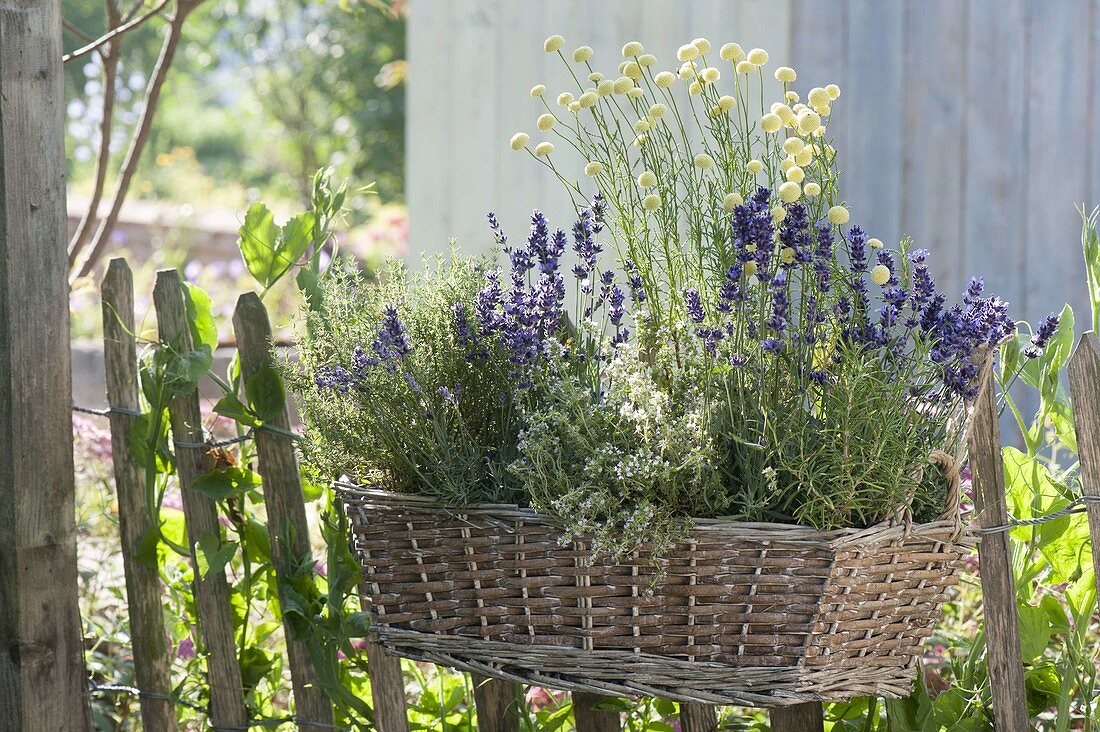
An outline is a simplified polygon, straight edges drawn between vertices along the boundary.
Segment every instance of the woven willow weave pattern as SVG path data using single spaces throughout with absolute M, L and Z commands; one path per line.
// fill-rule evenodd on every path
M 860 695 L 900 696 L 909 694 L 922 642 L 929 636 L 945 596 L 975 542 L 950 519 L 930 524 L 823 532 L 796 526 L 703 520 L 663 560 L 666 576 L 650 590 L 655 569 L 645 556 L 620 566 L 593 560 L 583 541 L 561 541 L 561 528 L 550 516 L 504 504 L 445 509 L 429 499 L 337 483 L 351 522 L 352 543 L 364 569 L 364 582 L 381 642 L 394 653 L 495 676 L 555 688 L 623 695 L 653 695 L 682 701 L 773 706 L 815 699 L 838 700 Z

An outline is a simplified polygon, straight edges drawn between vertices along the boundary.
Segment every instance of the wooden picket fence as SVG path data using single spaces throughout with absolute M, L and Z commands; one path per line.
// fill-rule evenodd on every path
M 122 549 L 143 728 L 153 731 L 177 729 L 158 572 L 136 561 L 140 544 L 149 528 L 150 516 L 145 507 L 143 467 L 130 452 L 134 415 L 140 408 L 132 275 L 124 259 L 112 259 L 102 284 L 105 365 Z M 1008 532 L 985 533 L 979 549 L 993 706 L 998 729 L 1013 731 L 1029 729 Z M 206 652 L 211 724 L 218 730 L 244 730 L 249 728 L 225 572 L 196 573 L 194 589 L 201 639 Z M 288 527 L 290 541 L 272 543 L 276 573 L 284 572 L 288 557 L 309 553 L 309 530 L 292 439 L 277 431 L 257 430 L 253 436 L 270 526 Z M 982 367 L 982 387 L 968 437 L 978 529 L 1002 526 L 1008 521 L 991 356 Z M 197 392 L 172 400 L 169 412 L 192 562 L 196 561 L 196 537 L 219 530 L 215 502 L 193 488 L 205 450 Z M 1084 335 L 1071 361 L 1069 372 L 1085 494 L 1100 497 L 1100 352 L 1095 333 Z M 365 649 L 371 681 L 376 728 L 381 732 L 407 732 L 409 728 L 400 659 L 387 654 L 375 643 Z M 312 732 L 334 728 L 332 708 L 318 681 L 309 655 L 301 644 L 288 640 L 287 651 L 298 728 Z M 267 312 L 255 293 L 241 295 L 233 319 L 243 379 L 272 364 L 271 331 Z M 515 683 L 475 677 L 475 702 L 480 729 L 486 732 L 516 732 L 522 691 Z M 153 294 L 161 340 L 188 351 L 191 347 L 180 278 L 175 269 L 159 272 Z M 615 732 L 621 729 L 619 713 L 600 710 L 601 696 L 577 693 L 573 698 L 577 732 Z M 822 705 L 811 703 L 772 710 L 771 721 L 774 732 L 818 732 L 823 729 Z M 683 732 L 708 732 L 716 728 L 716 709 L 699 703 L 680 705 Z M 1100 568 L 1100 503 L 1087 503 L 1095 562 Z M 290 424 L 285 405 L 274 426 L 288 431 Z

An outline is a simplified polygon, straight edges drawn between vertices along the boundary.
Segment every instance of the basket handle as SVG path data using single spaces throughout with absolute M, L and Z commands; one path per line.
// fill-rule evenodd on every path
M 936 449 L 931 451 L 929 455 L 929 460 L 940 472 L 947 483 L 947 493 L 944 511 L 938 519 L 942 520 L 953 519 L 961 526 L 961 502 L 962 496 L 961 465 L 953 456 L 945 451 Z

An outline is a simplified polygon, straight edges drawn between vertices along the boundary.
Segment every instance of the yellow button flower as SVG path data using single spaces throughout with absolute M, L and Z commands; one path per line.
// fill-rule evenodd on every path
M 782 121 L 780 117 L 773 113 L 769 113 L 762 116 L 760 121 L 761 129 L 767 133 L 776 133 L 782 126 Z
M 735 72 L 738 74 L 746 75 L 753 72 L 757 67 L 748 60 L 743 60 L 736 63 Z
M 631 99 L 641 99 L 645 94 L 644 90 L 638 87 L 636 87 L 631 89 L 626 92 L 626 96 Z
M 827 94 L 830 100 L 835 100 L 840 97 L 841 92 L 839 87 L 835 84 L 828 84 L 825 88 Z
M 537 126 L 540 131 L 548 131 L 554 126 L 556 119 L 553 114 L 546 113 L 539 116 L 537 120 Z
M 785 93 L 785 99 L 788 104 L 793 104 L 799 102 L 799 97 L 798 93 L 792 90 L 790 90 Z
M 827 106 L 830 100 L 830 99 L 825 89 L 821 87 L 813 87 L 807 95 L 808 104 L 814 107 Z
M 725 195 L 722 202 L 723 210 L 728 213 L 732 212 L 736 206 L 743 204 L 743 197 L 739 194 L 735 192 L 732 192 Z
M 637 62 L 632 61 L 624 65 L 623 74 L 633 80 L 640 80 L 642 77 L 642 72 L 641 68 Z
M 726 43 L 721 48 L 719 54 L 722 59 L 731 63 L 735 63 L 745 58 L 745 54 L 741 46 L 736 43 Z
M 656 184 L 656 175 L 651 171 L 647 170 L 640 174 L 637 181 L 639 186 L 642 188 L 650 188 Z
M 890 280 L 891 276 L 890 269 L 886 266 L 881 264 L 874 267 L 870 272 L 871 279 L 874 284 L 881 286 L 885 285 Z
M 647 135 L 643 133 L 638 135 L 634 140 L 632 144 L 636 147 L 640 147 L 648 140 Z
M 661 205 L 661 199 L 659 195 L 654 193 L 655 194 L 649 194 L 643 198 L 643 207 L 648 211 L 656 211 Z
M 622 55 L 627 58 L 628 58 L 640 55 L 644 50 L 643 46 L 640 42 L 632 41 L 625 44 L 622 48 Z
M 638 57 L 638 62 L 640 66 L 644 68 L 654 65 L 657 61 L 656 57 L 652 54 L 644 54 Z
M 798 128 L 800 132 L 808 135 L 814 133 L 821 125 L 821 119 L 819 115 L 813 111 L 805 110 L 798 115 Z
M 674 84 L 676 77 L 673 73 L 666 71 L 662 71 L 655 75 L 654 80 L 655 84 L 660 88 L 669 88 Z
M 662 116 L 666 113 L 667 109 L 665 105 L 661 103 L 655 103 L 650 106 L 649 111 L 649 115 L 654 118 L 658 118 Z
M 882 249 L 884 246 L 883 242 L 877 238 L 871 238 L 867 240 L 868 246 L 872 249 Z
M 556 100 L 558 104 L 562 106 L 566 106 L 574 101 L 574 95 L 569 92 L 564 92 L 559 94 Z
M 748 61 L 756 66 L 762 66 L 766 64 L 769 59 L 769 54 L 764 49 L 758 48 L 754 48 L 748 52 L 746 57 Z
M 678 48 L 677 57 L 680 61 L 688 61 L 697 58 L 699 55 L 699 50 L 693 44 L 686 44 Z
M 797 75 L 794 69 L 786 66 L 777 68 L 774 75 L 777 80 L 783 83 L 790 83 L 796 81 Z
M 588 46 L 580 46 L 573 51 L 572 56 L 574 61 L 578 63 L 582 63 L 591 59 L 594 54 L 594 52 L 592 48 Z
M 684 62 L 678 70 L 678 75 L 681 80 L 687 80 L 693 78 L 696 74 L 694 62 Z
M 628 77 L 622 76 L 615 80 L 613 87 L 614 93 L 619 94 L 624 94 L 635 86 L 634 81 Z
M 538 144 L 535 149 L 535 154 L 538 156 L 548 156 L 554 151 L 554 146 L 551 142 L 545 141 Z
M 735 98 L 729 95 L 724 95 L 719 98 L 717 105 L 720 110 L 728 112 L 736 107 L 736 102 Z
M 754 276 L 757 272 L 758 267 L 756 261 L 750 261 L 745 263 L 743 270 L 746 277 L 750 277 Z M 779 210 L 783 210 L 781 206 Z M 785 215 L 785 209 L 784 212 Z
M 849 211 L 843 206 L 839 205 L 835 205 L 828 210 L 828 219 L 832 224 L 839 225 L 847 223 L 850 217 Z
M 598 101 L 598 97 L 597 93 L 591 90 L 588 90 L 581 94 L 577 101 L 581 108 L 589 108 L 595 106 Z
M 510 145 L 512 149 L 517 151 L 526 147 L 529 141 L 529 135 L 522 132 L 518 132 L 514 134 L 510 140 Z
M 551 35 L 544 41 L 544 50 L 551 53 L 559 51 L 565 45 L 565 39 L 560 35 Z
M 797 165 L 793 165 L 786 170 L 785 176 L 788 181 L 792 181 L 796 183 L 801 183 L 805 178 L 805 174 L 802 168 Z
M 760 160 L 756 159 L 752 159 L 746 164 L 746 168 L 750 173 L 757 174 L 761 172 L 764 168 L 763 164 Z
M 609 79 L 603 79 L 597 84 L 596 89 L 597 95 L 601 97 L 611 95 L 614 91 L 614 82 Z
M 695 155 L 693 159 L 695 166 L 703 170 L 708 170 L 714 166 L 714 160 L 708 153 L 700 153 Z
M 770 211 L 773 221 L 778 224 L 782 222 L 787 217 L 787 210 L 781 205 L 775 205 Z
M 688 93 L 691 95 L 698 95 L 702 92 L 702 87 L 699 81 L 692 81 L 688 88 Z
M 784 173 L 796 164 L 793 158 L 787 156 L 780 164 L 779 168 Z
M 788 137 L 783 143 L 783 150 L 789 155 L 796 155 L 805 148 L 805 144 L 801 138 L 795 137 Z
M 778 191 L 779 196 L 782 201 L 789 203 L 796 201 L 801 197 L 801 188 L 797 182 L 787 181 L 780 185 Z
M 780 252 L 779 258 L 782 263 L 787 264 L 793 264 L 795 260 L 795 250 L 790 247 L 784 247 Z
M 546 85 L 538 84 L 531 88 L 530 93 L 530 97 L 537 98 L 543 96 L 547 89 Z
M 599 72 L 593 72 L 588 75 L 588 80 L 594 83 L 598 83 L 600 81 L 604 78 L 603 74 Z
M 592 161 L 587 163 L 584 169 L 584 173 L 590 177 L 594 177 L 600 174 L 603 170 L 603 164 L 597 161 Z
M 719 69 L 712 67 L 708 67 L 703 69 L 700 75 L 705 82 L 710 83 L 715 83 L 720 79 L 721 75 Z
M 804 146 L 799 152 L 794 155 L 795 162 L 799 165 L 804 167 L 812 163 L 814 157 L 813 148 L 809 146 Z
M 707 54 L 711 49 L 711 43 L 705 38 L 700 37 L 693 40 L 691 44 L 697 49 L 700 54 Z
M 579 101 L 573 101 L 567 104 L 568 111 L 569 111 L 575 114 L 581 109 Z
M 806 183 L 803 187 L 804 193 L 808 196 L 816 196 L 820 194 L 821 190 L 819 183 L 811 182 Z
M 650 122 L 646 119 L 639 119 L 634 123 L 633 128 L 635 132 L 642 133 L 650 131 L 651 126 Z

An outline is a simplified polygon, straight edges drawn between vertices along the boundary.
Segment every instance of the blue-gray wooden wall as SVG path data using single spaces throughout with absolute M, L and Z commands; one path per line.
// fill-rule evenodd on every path
M 557 182 L 526 156 L 511 151 L 507 140 L 517 129 L 532 132 L 539 107 L 527 94 L 533 83 L 546 83 L 554 95 L 568 80 L 558 60 L 542 52 L 543 38 L 554 32 L 567 37 L 566 51 L 584 43 L 596 49 L 595 65 L 613 74 L 623 42 L 637 39 L 671 68 L 676 47 L 702 35 L 717 47 L 728 40 L 769 50 L 769 68 L 789 64 L 799 72 L 798 91 L 835 81 L 843 89 L 829 128 L 837 139 L 842 189 L 855 221 L 888 243 L 907 235 L 932 252 L 937 275 L 952 293 L 960 291 L 970 274 L 984 274 L 990 290 L 1010 301 L 1014 316 L 1034 320 L 1070 301 L 1084 324 L 1088 307 L 1080 264 L 1078 204 L 1100 200 L 1100 0 L 412 0 L 409 25 L 408 170 L 411 251 L 444 252 L 453 236 L 465 252 L 487 251 L 492 243 L 484 224 L 485 211 L 495 210 L 514 236 L 522 236 L 530 209 L 542 207 L 566 227 L 569 208 Z

